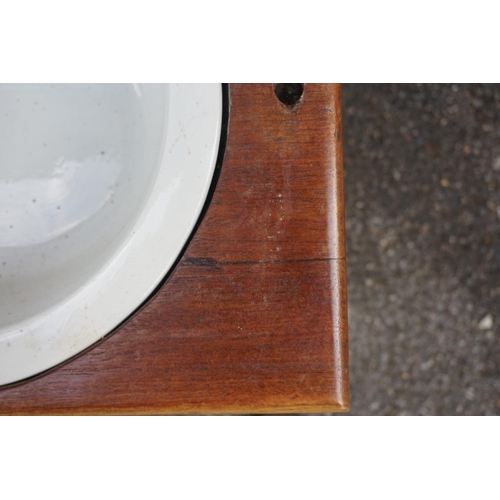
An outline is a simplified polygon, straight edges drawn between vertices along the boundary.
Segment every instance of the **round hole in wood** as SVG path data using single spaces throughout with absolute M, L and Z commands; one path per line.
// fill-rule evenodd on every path
M 299 103 L 304 91 L 304 83 L 277 83 L 274 88 L 276 97 L 278 98 L 281 103 L 288 107 L 292 107 Z

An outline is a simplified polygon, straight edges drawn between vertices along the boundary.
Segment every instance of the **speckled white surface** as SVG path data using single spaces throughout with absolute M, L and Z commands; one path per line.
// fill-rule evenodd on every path
M 192 230 L 205 201 L 213 174 L 218 150 L 222 110 L 221 85 L 111 84 L 6 84 L 0 86 L 0 385 L 14 382 L 41 372 L 73 356 L 107 334 L 143 302 L 170 268 Z

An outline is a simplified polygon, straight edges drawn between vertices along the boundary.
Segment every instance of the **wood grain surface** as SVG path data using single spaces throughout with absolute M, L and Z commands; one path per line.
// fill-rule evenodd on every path
M 349 405 L 347 343 L 346 287 L 343 212 L 342 138 L 340 86 L 331 84 L 306 84 L 301 103 L 291 110 L 277 100 L 272 84 L 234 84 L 230 86 L 229 128 L 224 160 L 213 199 L 204 218 L 180 262 L 162 287 L 130 320 L 82 355 L 30 381 L 0 389 L 0 414 L 142 414 L 299 413 L 346 411 Z

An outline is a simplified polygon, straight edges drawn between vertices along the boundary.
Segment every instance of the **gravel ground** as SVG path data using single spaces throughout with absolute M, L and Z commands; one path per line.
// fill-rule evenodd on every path
M 448 415 L 500 415 L 500 85 L 345 85 L 343 89 L 346 220 L 348 271 L 351 396 L 351 415 Z

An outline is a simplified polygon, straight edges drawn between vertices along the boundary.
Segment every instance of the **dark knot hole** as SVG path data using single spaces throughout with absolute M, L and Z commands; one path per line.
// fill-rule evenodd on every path
M 300 100 L 303 94 L 304 90 L 304 84 L 300 83 L 277 83 L 274 88 L 275 94 L 279 101 L 288 107 L 292 107 L 296 105 Z

